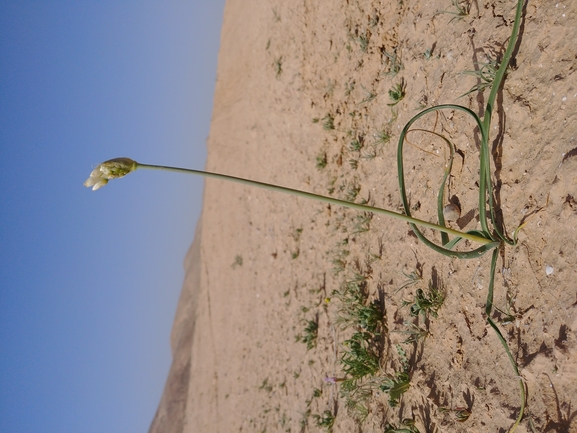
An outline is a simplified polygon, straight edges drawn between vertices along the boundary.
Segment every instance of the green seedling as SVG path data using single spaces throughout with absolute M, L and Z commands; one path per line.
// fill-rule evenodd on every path
M 326 152 L 322 152 L 316 156 L 316 168 L 320 170 L 324 169 L 327 165 L 328 163 L 327 156 Z
M 422 273 L 419 271 L 412 270 L 410 274 L 403 272 L 403 274 L 407 279 L 396 292 L 397 292 L 405 288 L 413 285 L 418 283 L 423 280 L 422 279 Z
M 336 81 L 330 80 L 332 79 L 328 79 L 327 82 L 326 86 L 325 97 L 332 97 L 336 86 Z
M 315 420 L 317 427 L 325 428 L 328 432 L 332 431 L 333 425 L 334 427 L 335 417 L 330 410 L 325 410 L 321 415 L 315 414 L 311 415 Z
M 426 318 L 429 314 L 437 318 L 437 313 L 444 301 L 445 297 L 444 292 L 440 289 L 433 287 L 430 282 L 428 293 L 426 293 L 421 289 L 417 289 L 414 300 L 412 301 L 403 301 L 403 306 L 410 305 L 410 312 L 411 316 L 416 317 L 420 315 Z
M 382 384 L 380 387 L 381 390 L 389 395 L 389 404 L 391 407 L 395 407 L 398 405 L 399 401 L 402 396 L 410 387 L 410 377 L 408 373 L 403 371 L 397 373 L 384 379 Z
M 336 129 L 335 128 L 334 122 L 334 118 L 331 114 L 327 114 L 324 118 L 320 119 L 322 120 L 322 125 L 324 130 L 328 131 Z
M 345 96 L 349 96 L 355 88 L 355 80 L 353 79 L 346 83 L 345 84 Z
M 419 429 L 415 426 L 415 421 L 411 419 L 403 419 L 399 427 L 397 427 L 393 424 L 387 423 L 384 433 L 420 433 Z
M 446 407 L 439 407 L 438 411 L 442 413 L 444 412 L 448 412 L 452 413 L 456 420 L 460 422 L 464 422 L 467 421 L 471 414 L 470 410 L 466 408 L 457 408 L 453 409 Z
M 405 321 L 404 324 L 404 330 L 400 331 L 393 331 L 395 332 L 407 335 L 407 338 L 402 342 L 405 344 L 410 344 L 417 343 L 422 340 L 426 339 L 429 335 L 429 331 L 413 323 Z
M 282 66 L 283 62 L 282 59 L 282 55 L 281 57 L 277 58 L 274 63 L 274 69 L 276 74 L 276 78 L 279 79 L 283 71 Z
M 304 329 L 302 334 L 297 335 L 295 338 L 295 341 L 305 343 L 308 351 L 316 347 L 317 343 L 318 331 L 318 320 L 316 317 L 315 319 L 306 321 L 306 325 Z
M 469 0 L 462 1 L 458 0 L 452 0 L 452 5 L 455 10 L 448 10 L 439 12 L 449 14 L 455 16 L 448 22 L 452 22 L 455 20 L 459 20 L 463 19 L 469 15 L 470 11 L 471 5 Z
M 349 32 L 349 36 L 350 40 L 352 40 L 357 43 L 362 52 L 364 53 L 368 52 L 369 38 L 365 32 L 365 34 L 361 34 L 359 35 L 357 31 L 356 34 Z M 350 44 L 347 44 L 347 48 L 349 52 L 352 51 Z
M 399 355 L 399 361 L 401 365 L 401 370 L 392 375 L 390 374 L 382 380 L 379 389 L 384 392 L 389 395 L 389 404 L 392 408 L 397 406 L 401 397 L 410 387 L 409 362 L 405 350 L 400 345 L 396 345 L 397 351 Z
M 380 327 L 383 322 L 383 315 L 379 306 L 374 302 L 366 305 L 366 296 L 360 293 L 360 288 L 358 292 L 347 290 L 340 292 L 334 292 L 334 294 L 342 303 L 337 321 L 343 328 L 352 327 L 377 335 Z M 350 282 L 349 286 L 359 286 Z
M 238 266 L 242 266 L 243 264 L 243 259 L 241 255 L 236 255 L 233 264 L 231 265 L 234 269 L 235 268 Z
M 474 86 L 467 92 L 460 97 L 462 97 L 475 92 L 481 92 L 486 89 L 491 87 L 495 79 L 496 74 L 499 68 L 499 66 L 497 62 L 491 59 L 488 63 L 482 64 L 478 70 L 469 71 L 465 71 L 460 74 L 467 75 L 475 77 L 477 79 L 478 83 Z
M 273 16 L 273 21 L 275 22 L 279 22 L 281 18 L 279 13 L 278 12 L 275 8 L 272 8 Z
M 390 142 L 391 136 L 390 125 L 388 124 L 384 126 L 378 132 L 373 135 L 375 140 L 375 144 L 378 145 L 384 145 Z
M 361 187 L 358 182 L 358 179 L 354 178 L 351 182 L 347 182 L 345 181 L 342 186 L 343 191 L 344 189 L 345 195 L 345 200 L 348 202 L 354 202 L 354 201 L 357 197 L 361 189 Z
M 371 347 L 370 341 L 373 339 L 373 335 L 367 332 L 356 332 L 351 338 L 343 342 L 344 352 L 340 360 L 343 367 L 343 372 L 348 376 L 354 379 L 360 379 L 366 376 L 372 376 L 380 369 L 379 356 Z
M 272 391 L 273 387 L 268 382 L 268 378 L 267 378 L 263 380 L 263 382 L 259 388 L 261 390 L 265 390 L 265 391 L 270 393 Z
M 390 98 L 392 102 L 388 104 L 387 105 L 392 107 L 396 105 L 404 98 L 405 94 L 405 84 L 404 80 L 401 80 L 401 82 L 393 86 L 388 92 Z
M 367 90 L 364 86 L 361 85 L 362 88 L 365 93 L 365 97 L 359 104 L 367 103 L 372 101 L 377 97 L 377 93 L 371 90 Z
M 357 41 L 362 52 L 366 53 L 368 50 L 369 42 L 369 38 L 365 35 L 360 35 L 357 39 Z
M 374 214 L 367 212 L 356 214 L 354 226 L 352 233 L 357 234 L 367 232 L 370 230 L 370 224 Z
M 388 67 L 388 71 L 383 74 L 385 75 L 393 77 L 397 75 L 403 68 L 399 58 L 395 50 L 392 54 L 383 51 L 383 55 L 385 56 Z
M 361 150 L 364 146 L 364 137 L 361 135 L 356 135 L 350 142 L 348 147 L 351 152 L 360 152 Z

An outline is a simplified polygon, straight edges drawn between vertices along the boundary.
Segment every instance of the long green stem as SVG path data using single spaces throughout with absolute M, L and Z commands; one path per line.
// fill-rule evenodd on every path
M 496 265 L 499 254 L 499 250 L 498 248 L 493 251 L 491 262 L 490 275 L 490 280 L 485 310 L 487 317 L 487 321 L 494 330 L 503 346 L 514 371 L 520 387 L 520 396 L 521 408 L 516 421 L 509 431 L 512 432 L 516 429 L 523 417 L 526 403 L 526 394 L 525 385 L 521 376 L 516 362 L 506 340 L 497 326 L 491 317 L 493 306 L 493 296 Z
M 258 187 L 274 191 L 286 193 L 301 197 L 307 198 L 332 204 L 351 208 L 356 210 L 369 212 L 386 215 L 386 216 L 439 231 L 480 243 L 488 247 L 494 247 L 495 241 L 477 235 L 461 232 L 442 226 L 425 221 L 410 217 L 406 215 L 380 208 L 350 202 L 294 189 L 246 179 L 217 173 L 191 169 L 166 166 L 137 163 L 137 168 L 143 168 L 184 173 L 198 175 L 210 178 L 214 178 Z
M 487 231 L 486 214 L 486 201 L 489 200 L 489 208 L 494 229 L 498 236 L 504 241 L 509 244 L 515 244 L 515 239 L 511 240 L 506 237 L 499 229 L 496 220 L 494 209 L 490 165 L 490 155 L 488 142 L 492 115 L 496 97 L 509 65 L 513 51 L 517 42 L 521 21 L 523 6 L 526 0 L 518 0 L 513 27 L 507 48 L 505 52 L 499 68 L 496 73 L 487 102 L 486 109 L 482 122 L 481 131 L 482 132 L 480 157 L 481 159 L 481 169 L 479 185 L 479 203 L 481 223 L 484 231 Z

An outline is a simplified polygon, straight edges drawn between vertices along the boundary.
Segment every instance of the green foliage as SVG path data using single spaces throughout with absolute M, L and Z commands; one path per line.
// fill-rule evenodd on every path
M 399 427 L 397 427 L 393 424 L 387 423 L 384 433 L 421 433 L 415 425 L 415 421 L 411 419 L 403 419 Z
M 275 60 L 273 67 L 274 65 L 274 68 L 277 80 L 281 75 L 283 71 L 282 66 L 283 62 L 282 55 Z
M 325 168 L 326 167 L 328 162 L 327 160 L 327 156 L 326 152 L 322 152 L 316 156 L 316 168 L 320 170 Z
M 459 20 L 463 19 L 468 16 L 470 12 L 471 4 L 469 0 L 462 1 L 458 0 L 452 0 L 453 10 L 449 10 L 441 11 L 441 13 L 445 13 L 447 14 L 454 15 L 449 22 L 453 22 L 455 20 Z
M 383 392 L 388 393 L 389 397 L 389 405 L 392 407 L 396 407 L 403 393 L 405 393 L 410 387 L 410 377 L 408 373 L 401 371 L 403 372 L 398 372 L 394 375 L 386 378 L 380 388 Z
M 238 266 L 242 266 L 243 264 L 243 258 L 241 255 L 237 255 L 236 254 L 235 259 L 232 265 L 232 268 L 236 268 Z
M 477 92 L 481 92 L 488 88 L 490 88 L 492 85 L 499 67 L 498 62 L 491 60 L 486 63 L 479 66 L 482 66 L 477 70 L 470 71 L 466 71 L 462 72 L 463 75 L 467 75 L 475 77 L 477 79 L 478 83 L 472 87 L 469 91 L 460 96 L 465 96 L 471 93 Z
M 331 114 L 327 114 L 324 118 L 320 119 L 322 120 L 323 129 L 327 131 L 334 130 L 335 128 L 334 122 L 334 118 Z
M 371 345 L 371 341 L 373 338 L 373 334 L 366 332 L 356 332 L 347 340 L 343 341 L 344 352 L 340 359 L 343 371 L 346 375 L 350 376 L 354 379 L 359 379 L 369 375 L 373 375 L 380 369 L 379 356 Z
M 416 324 L 405 321 L 404 324 L 404 331 L 395 331 L 405 335 L 406 333 L 407 337 L 403 342 L 405 344 L 410 344 L 417 343 L 422 340 L 426 339 L 429 334 L 427 330 L 421 327 Z
M 341 302 L 341 307 L 339 311 L 338 323 L 344 328 L 351 327 L 365 331 L 373 334 L 377 334 L 381 325 L 382 327 L 383 315 L 379 305 L 375 302 L 367 303 L 367 296 L 361 284 L 355 281 L 351 281 L 344 284 L 342 289 L 333 293 Z
M 416 317 L 421 314 L 425 317 L 430 314 L 434 317 L 437 317 L 437 313 L 444 301 L 445 297 L 444 291 L 442 289 L 434 287 L 430 281 L 428 292 L 426 293 L 421 289 L 417 289 L 414 299 L 411 301 L 403 301 L 403 306 L 410 305 L 410 312 L 411 316 Z
M 401 365 L 401 370 L 396 372 L 395 374 L 390 374 L 381 381 L 380 388 L 381 390 L 389 395 L 389 404 L 392 408 L 397 406 L 401 397 L 410 387 L 410 382 L 409 365 L 406 353 L 400 345 L 396 345 L 397 351 L 399 355 L 399 361 Z
M 311 320 L 306 320 L 306 324 L 302 334 L 297 335 L 295 338 L 296 341 L 306 344 L 308 351 L 316 347 L 318 334 L 318 318 Z
M 384 51 L 382 53 L 385 58 L 388 67 L 388 71 L 383 74 L 393 77 L 399 73 L 403 67 L 399 57 L 397 56 L 396 49 L 392 54 Z
M 325 410 L 321 415 L 317 414 L 313 414 L 312 416 L 315 420 L 316 425 L 319 427 L 325 428 L 328 432 L 332 431 L 333 425 L 334 427 L 335 417 L 330 410 Z
M 401 82 L 395 85 L 388 91 L 389 97 L 390 98 L 392 102 L 386 105 L 393 107 L 391 106 L 393 106 L 397 105 L 405 96 L 405 90 L 406 86 L 404 80 L 401 80 Z

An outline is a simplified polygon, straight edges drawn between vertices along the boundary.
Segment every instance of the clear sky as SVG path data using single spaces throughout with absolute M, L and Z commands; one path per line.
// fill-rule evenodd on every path
M 146 432 L 157 408 L 170 365 L 170 331 L 184 275 L 182 261 L 191 242 L 201 206 L 203 179 L 192 176 L 141 170 L 93 192 L 82 185 L 96 163 L 123 155 L 141 162 L 204 168 L 224 0 L 145 0 L 0 1 L 0 432 L 116 433 Z

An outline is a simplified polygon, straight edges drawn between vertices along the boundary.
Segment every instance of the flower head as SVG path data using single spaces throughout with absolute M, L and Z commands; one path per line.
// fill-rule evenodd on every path
M 84 182 L 84 186 L 88 187 L 92 187 L 92 190 L 97 190 L 107 184 L 109 180 L 116 178 L 120 178 L 133 171 L 137 168 L 137 163 L 133 159 L 122 157 L 124 158 L 117 158 L 109 160 L 98 165 L 91 173 L 89 178 Z

